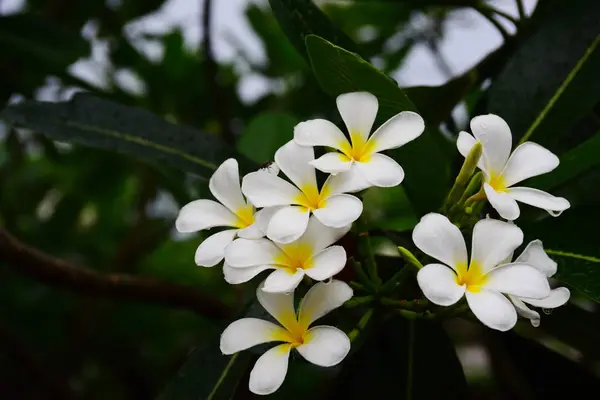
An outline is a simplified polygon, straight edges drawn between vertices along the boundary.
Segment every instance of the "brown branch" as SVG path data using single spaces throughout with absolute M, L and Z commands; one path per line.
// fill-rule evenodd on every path
M 143 302 L 147 302 L 190 310 L 211 318 L 222 319 L 228 318 L 230 314 L 230 309 L 219 301 L 204 294 L 189 286 L 160 282 L 151 278 L 134 276 L 123 274 L 102 274 L 92 270 L 75 266 L 65 261 L 46 254 L 23 243 L 6 231 L 0 228 L 0 261 L 4 261 L 14 267 L 16 271 L 26 275 L 42 283 L 64 288 L 81 294 L 122 299 Z
M 210 94 L 214 96 L 214 102 L 215 112 L 221 126 L 221 132 L 224 140 L 230 144 L 235 144 L 235 139 L 234 134 L 230 127 L 230 118 L 228 104 L 223 89 L 219 81 L 219 76 L 218 66 L 213 55 L 211 40 L 211 20 L 212 0 L 204 0 L 204 4 L 202 16 L 203 40 L 203 48 L 205 60 L 205 68 L 207 85 Z

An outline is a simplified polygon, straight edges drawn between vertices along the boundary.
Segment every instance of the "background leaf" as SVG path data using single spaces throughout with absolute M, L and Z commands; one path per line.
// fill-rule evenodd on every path
M 380 124 L 401 111 L 418 111 L 403 91 L 394 81 L 357 55 L 335 45 L 317 36 L 310 35 L 305 39 L 314 72 L 324 91 L 333 96 L 348 92 L 364 90 L 373 93 L 379 99 L 379 111 L 377 120 Z M 449 178 L 449 165 L 443 152 L 430 131 L 426 130 L 419 138 L 398 149 L 389 151 L 392 157 L 401 164 L 406 173 L 403 185 L 416 210 L 420 215 L 433 211 L 439 207 L 450 185 Z
M 274 160 L 275 151 L 284 144 L 293 139 L 293 129 L 300 121 L 291 114 L 287 113 L 273 112 L 268 112 L 259 115 L 251 120 L 237 143 L 237 147 L 238 151 L 249 159 L 257 163 L 262 164 Z
M 252 164 L 239 156 L 218 139 L 190 128 L 172 124 L 145 110 L 125 106 L 85 94 L 78 94 L 68 103 L 50 103 L 30 101 L 9 106 L 0 113 L 0 118 L 9 124 L 42 132 L 55 140 L 99 148 L 107 149 L 150 159 L 154 162 L 160 163 L 164 162 L 189 172 L 193 172 L 204 177 L 209 177 L 222 161 L 230 157 L 237 157 L 242 171 L 248 171 Z

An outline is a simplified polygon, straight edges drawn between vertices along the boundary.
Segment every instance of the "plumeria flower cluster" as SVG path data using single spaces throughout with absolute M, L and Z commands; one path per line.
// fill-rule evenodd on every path
M 350 351 L 351 341 L 345 333 L 332 326 L 310 326 L 317 320 L 351 299 L 354 293 L 347 283 L 331 279 L 345 268 L 348 257 L 344 248 L 335 243 L 349 232 L 353 223 L 362 215 L 363 207 L 359 192 L 370 187 L 392 187 L 401 184 L 405 174 L 402 166 L 382 152 L 397 148 L 419 137 L 426 128 L 423 119 L 414 112 L 400 112 L 371 133 L 378 110 L 378 99 L 370 93 L 356 92 L 337 96 L 337 108 L 347 129 L 346 135 L 332 122 L 322 119 L 307 120 L 294 127 L 294 138 L 275 152 L 274 162 L 240 179 L 237 161 L 229 158 L 219 166 L 209 181 L 209 188 L 216 201 L 205 199 L 193 201 L 181 208 L 175 227 L 181 232 L 194 232 L 220 227 L 224 229 L 207 237 L 197 248 L 195 259 L 198 266 L 212 267 L 222 262 L 224 278 L 229 284 L 241 284 L 266 271 L 270 271 L 256 291 L 258 302 L 278 323 L 252 318 L 243 318 L 229 325 L 221 336 L 221 352 L 231 354 L 265 343 L 279 342 L 259 358 L 250 374 L 249 389 L 262 396 L 276 391 L 285 380 L 290 352 L 294 350 L 311 363 L 326 367 L 340 363 Z M 505 122 L 495 115 L 475 117 L 471 124 L 474 136 L 461 131 L 457 144 L 459 152 L 468 158 L 477 142 L 483 147 L 481 158 L 475 161 L 485 176 L 481 193 L 506 221 L 483 218 L 473 226 L 472 254 L 469 258 L 462 231 L 444 215 L 432 213 L 424 216 L 414 229 L 412 237 L 417 248 L 440 263 L 429 263 L 418 271 L 417 281 L 426 298 L 436 305 L 449 307 L 464 298 L 474 315 L 491 328 L 504 331 L 513 328 L 519 314 L 539 326 L 540 315 L 528 307 L 555 308 L 569 300 L 569 291 L 565 288 L 550 289 L 549 279 L 556 271 L 556 264 L 545 253 L 540 241 L 534 241 L 512 262 L 513 253 L 523 242 L 523 232 L 512 221 L 519 216 L 518 201 L 558 213 L 569 207 L 568 201 L 531 188 L 511 186 L 525 179 L 550 171 L 558 165 L 558 158 L 537 144 L 528 142 L 521 145 L 510 155 L 512 137 Z M 295 291 L 302 281 L 316 282 L 303 298 L 297 310 L 294 306 Z M 324 147 L 330 151 L 315 159 L 315 147 Z M 318 185 L 317 171 L 329 175 Z

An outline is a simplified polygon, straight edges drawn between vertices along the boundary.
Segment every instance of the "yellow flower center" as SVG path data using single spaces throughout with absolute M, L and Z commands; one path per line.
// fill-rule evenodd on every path
M 466 285 L 466 290 L 467 290 L 473 293 L 478 293 L 487 280 L 487 276 L 483 272 L 479 263 L 473 260 L 472 260 L 468 268 L 466 264 L 461 264 L 457 265 L 457 274 L 455 278 L 457 284 L 461 286 Z
M 237 221 L 236 222 L 235 227 L 242 229 L 247 227 L 251 225 L 255 222 L 254 211 L 254 207 L 251 205 L 246 205 L 246 206 L 239 208 L 235 213 L 237 217 Z
M 274 258 L 275 264 L 285 267 L 289 273 L 294 274 L 299 269 L 307 270 L 313 266 L 312 253 L 312 246 L 306 243 L 298 242 L 280 246 L 282 250 L 281 254 Z
M 506 185 L 503 175 L 501 173 L 499 174 L 490 173 L 490 177 L 488 181 L 488 184 L 497 192 L 505 192 L 507 188 Z
M 319 193 L 317 186 L 311 185 L 302 185 L 300 189 L 302 193 L 296 197 L 295 202 L 308 210 L 314 210 L 319 209 L 325 207 L 326 203 L 326 199 L 330 194 L 330 190 L 325 184 Z
M 363 136 L 356 132 L 350 132 L 351 144 L 346 140 L 338 144 L 343 154 L 339 156 L 345 161 L 368 162 L 373 152 L 374 142 L 365 140 Z

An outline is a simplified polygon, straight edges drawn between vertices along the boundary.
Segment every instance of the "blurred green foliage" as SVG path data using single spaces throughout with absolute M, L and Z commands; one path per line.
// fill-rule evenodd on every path
M 569 198 L 574 207 L 558 220 L 528 209 L 519 225 L 534 238 L 541 238 L 559 264 L 558 278 L 577 292 L 571 305 L 554 311 L 535 332 L 525 321 L 517 329 L 518 336 L 498 336 L 468 322 L 452 320 L 442 326 L 375 316 L 372 329 L 359 339 L 346 364 L 325 371 L 293 358 L 286 383 L 274 397 L 284 398 L 363 398 L 369 395 L 396 398 L 541 398 L 543 393 L 577 395 L 598 387 L 600 356 L 597 345 L 598 311 L 594 302 L 600 300 L 600 248 L 597 235 L 600 171 L 597 154 L 600 133 L 599 40 L 600 2 L 546 0 L 517 25 L 517 32 L 470 70 L 441 86 L 400 88 L 388 75 L 397 70 L 414 47 L 425 45 L 440 57 L 437 45 L 453 22 L 452 15 L 484 3 L 466 0 L 319 2 L 304 0 L 270 0 L 268 5 L 246 4 L 245 17 L 264 48 L 266 60 L 258 64 L 237 44 L 238 63 L 218 62 L 214 71 L 205 48 L 187 49 L 181 30 L 144 36 L 165 49 L 158 61 L 147 57 L 126 34 L 126 26 L 163 6 L 163 0 L 84 1 L 62 0 L 29 0 L 20 14 L 0 17 L 0 104 L 24 97 L 29 101 L 3 110 L 2 119 L 31 129 L 21 132 L 8 125 L 0 138 L 0 226 L 27 244 L 68 262 L 106 274 L 125 274 L 193 287 L 235 311 L 217 320 L 188 310 L 114 299 L 108 294 L 54 287 L 44 276 L 21 276 L 19 266 L 0 258 L 0 397 L 10 399 L 152 399 L 233 398 L 252 398 L 247 389 L 248 367 L 257 355 L 248 351 L 233 360 L 218 354 L 218 334 L 231 316 L 246 312 L 255 287 L 233 287 L 223 282 L 221 268 L 199 268 L 192 257 L 203 235 L 177 236 L 172 226 L 177 209 L 193 199 L 210 196 L 206 182 L 216 164 L 233 155 L 240 160 L 245 173 L 272 159 L 275 149 L 290 139 L 296 122 L 317 116 L 341 123 L 333 96 L 350 90 L 368 90 L 380 97 L 379 123 L 401 110 L 419 110 L 427 122 L 427 132 L 415 142 L 391 153 L 408 171 L 404 186 L 388 190 L 370 189 L 364 194 L 365 220 L 376 238 L 394 245 L 411 246 L 410 232 L 422 213 L 437 211 L 462 161 L 452 142 L 465 123 L 453 117 L 452 110 L 464 104 L 468 116 L 496 112 L 508 121 L 517 140 L 526 136 L 547 146 L 561 157 L 560 169 L 530 184 Z M 99 86 L 73 75 L 69 66 L 92 53 L 92 42 L 80 34 L 92 21 L 107 49 L 106 85 Z M 240 82 L 252 73 L 277 84 L 251 103 L 239 97 Z M 456 350 L 483 350 L 490 356 L 486 370 L 462 374 Z M 69 103 L 50 104 L 31 101 L 49 80 L 57 83 L 57 97 L 63 100 L 74 87 L 90 92 Z M 119 85 L 118 71 L 131 71 L 144 83 L 142 93 L 134 93 Z M 384 279 L 398 271 L 399 259 L 380 252 L 376 256 Z M 360 307 L 347 318 L 330 317 L 348 332 L 364 310 Z M 416 28 L 410 21 L 418 13 L 430 21 L 426 28 Z M 416 297 L 416 291 L 400 294 L 404 300 Z M 342 244 L 353 254 L 352 237 Z M 531 366 L 528 356 L 540 361 Z

